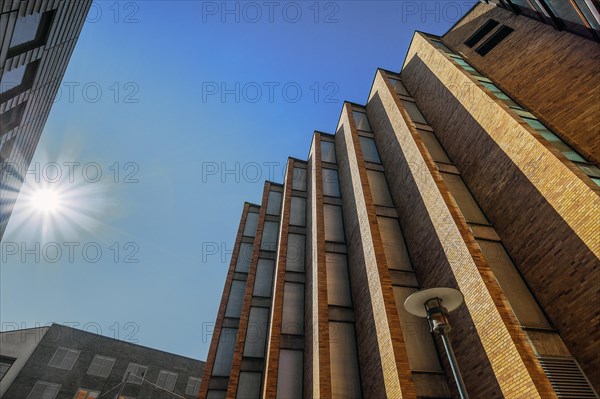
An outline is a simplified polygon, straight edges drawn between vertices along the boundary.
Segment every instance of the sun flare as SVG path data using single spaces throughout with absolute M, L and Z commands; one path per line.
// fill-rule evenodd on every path
M 58 212 L 60 208 L 61 204 L 61 199 L 59 194 L 56 190 L 48 189 L 41 189 L 32 194 L 31 200 L 31 204 L 34 209 L 39 212 L 53 214 Z

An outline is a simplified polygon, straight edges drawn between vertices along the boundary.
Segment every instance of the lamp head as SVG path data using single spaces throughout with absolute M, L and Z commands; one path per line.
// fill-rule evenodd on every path
M 425 302 L 425 306 L 427 314 L 427 318 L 430 328 L 431 332 L 441 333 L 448 332 L 451 328 L 448 315 L 448 311 L 442 304 L 442 300 L 436 297 L 429 300 Z
M 449 332 L 450 328 L 448 313 L 459 307 L 463 303 L 464 298 L 461 292 L 456 289 L 445 287 L 439 288 L 431 288 L 415 292 L 407 298 L 404 304 L 407 311 L 416 316 L 427 318 L 432 332 L 441 333 Z

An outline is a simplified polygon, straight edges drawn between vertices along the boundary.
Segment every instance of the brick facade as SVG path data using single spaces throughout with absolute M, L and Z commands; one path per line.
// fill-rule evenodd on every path
M 432 370 L 416 368 L 415 358 L 408 343 L 415 328 L 403 318 L 403 293 L 436 286 L 457 288 L 464 294 L 465 304 L 450 315 L 453 328 L 450 337 L 468 391 L 472 397 L 556 398 L 555 387 L 565 381 L 542 368 L 549 357 L 579 364 L 591 383 L 580 389 L 598 389 L 599 320 L 595 304 L 598 293 L 600 242 L 596 228 L 600 225 L 600 188 L 573 162 L 519 117 L 518 112 L 496 97 L 425 34 L 416 33 L 400 73 L 377 70 L 366 106 L 344 103 L 335 135 L 315 131 L 307 162 L 289 159 L 283 192 L 272 296 L 262 305 L 270 309 L 269 332 L 265 359 L 244 359 L 249 310 L 257 300 L 252 295 L 260 249 L 263 222 L 274 216 L 265 215 L 271 182 L 265 187 L 237 339 L 231 376 L 227 382 L 227 398 L 236 399 L 239 376 L 245 370 L 263 373 L 260 394 L 265 398 L 278 397 L 278 380 L 286 371 L 278 361 L 282 348 L 303 349 L 303 388 L 297 397 L 326 398 L 340 396 L 340 378 L 356 360 L 362 398 L 458 397 L 454 379 L 439 337 L 431 338 Z M 450 48 L 458 51 L 578 151 L 596 162 L 592 131 L 597 130 L 595 80 L 599 63 L 587 40 L 567 33 L 553 31 L 530 19 L 512 16 L 486 5 L 478 5 L 441 40 Z M 461 43 L 489 16 L 511 24 L 517 31 L 490 56 L 479 59 Z M 304 282 L 304 334 L 289 338 L 281 331 L 285 283 L 289 277 Z M 351 306 L 329 303 L 328 254 L 342 254 L 347 262 Z M 389 257 L 389 235 L 380 216 L 397 220 L 410 262 L 410 271 L 393 270 L 394 259 Z M 289 232 L 306 233 L 305 274 L 292 276 L 286 269 Z M 523 284 L 518 297 L 502 281 L 504 271 L 484 249 L 484 239 L 507 251 L 505 267 Z M 527 300 L 538 308 L 548 327 L 531 327 L 517 317 L 521 302 Z M 300 229 L 290 224 L 292 196 L 306 197 L 306 226 Z M 357 347 L 338 345 L 330 328 L 343 322 L 354 335 Z M 466 218 L 464 198 L 471 198 L 487 220 L 483 225 Z M 293 189 L 293 168 L 307 167 L 307 190 L 301 194 Z M 525 45 L 556 39 L 557 47 L 541 58 Z M 339 177 L 340 196 L 325 193 L 324 170 Z M 373 139 L 380 162 L 367 162 L 363 145 L 363 139 Z M 451 163 L 434 160 L 432 145 L 422 131 L 432 135 Z M 572 58 L 545 75 L 535 76 L 559 54 Z M 384 206 L 374 197 L 382 184 L 389 190 L 391 204 Z M 448 173 L 463 182 L 465 193 L 455 193 L 445 177 Z M 341 223 L 344 240 L 326 241 L 327 232 Z M 322 143 L 335 147 L 335 160 L 323 160 Z M 354 111 L 364 112 L 370 131 L 358 127 Z M 335 221 L 325 210 L 338 205 L 344 222 Z M 390 79 L 401 80 L 410 94 L 400 95 Z M 384 182 L 371 184 L 372 171 L 383 172 Z M 206 369 L 211 367 L 218 339 L 213 341 Z M 427 123 L 413 120 L 419 109 Z M 533 75 L 544 89 L 528 83 Z M 565 117 L 581 109 L 581 118 Z M 563 95 L 566 81 L 573 92 Z M 574 65 L 587 70 L 577 76 Z M 223 302 L 217 318 L 224 318 Z M 515 65 L 523 68 L 511 73 Z M 213 383 L 204 381 L 203 389 Z

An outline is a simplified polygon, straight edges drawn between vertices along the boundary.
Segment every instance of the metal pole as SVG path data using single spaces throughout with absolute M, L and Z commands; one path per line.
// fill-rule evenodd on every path
M 445 349 L 447 353 L 450 364 L 452 371 L 454 377 L 457 385 L 460 396 L 463 399 L 469 399 L 467 391 L 459 369 L 457 361 L 450 342 L 447 336 L 445 331 L 442 329 L 439 333 L 443 342 Z
M 127 371 L 124 379 L 116 396 L 115 395 L 115 399 L 119 399 L 119 398 L 121 395 L 127 382 L 130 372 L 131 371 Z

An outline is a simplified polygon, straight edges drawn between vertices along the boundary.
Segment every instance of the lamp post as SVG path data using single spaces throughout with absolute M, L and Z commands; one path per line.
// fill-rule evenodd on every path
M 449 320 L 449 313 L 459 307 L 463 303 L 464 298 L 461 292 L 453 288 L 441 287 L 427 289 L 415 292 L 406 299 L 404 306 L 407 311 L 415 316 L 427 318 L 431 331 L 440 335 L 448 357 L 450 364 L 460 395 L 461 399 L 469 399 L 451 344 L 448 337 L 448 333 L 451 328 Z

